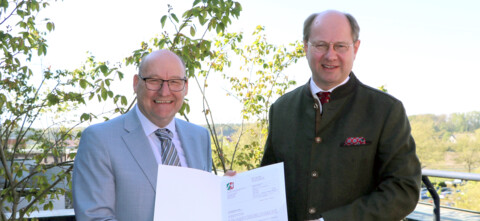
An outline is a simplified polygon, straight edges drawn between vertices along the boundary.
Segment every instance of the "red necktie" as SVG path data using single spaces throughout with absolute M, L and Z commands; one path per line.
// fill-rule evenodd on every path
M 318 92 L 317 95 L 322 105 L 329 102 L 330 100 L 330 96 L 331 92 Z

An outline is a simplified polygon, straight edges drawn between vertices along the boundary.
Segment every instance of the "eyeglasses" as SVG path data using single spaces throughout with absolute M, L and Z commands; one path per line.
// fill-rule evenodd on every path
M 183 79 L 171 79 L 167 80 L 152 78 L 145 78 L 139 75 L 138 75 L 140 79 L 144 80 L 145 82 L 146 88 L 149 90 L 157 91 L 161 89 L 165 83 L 163 82 L 167 82 L 168 88 L 172 91 L 176 92 L 181 91 L 184 89 L 187 79 L 185 76 Z
M 308 42 L 308 46 L 312 46 L 313 51 L 317 53 L 326 53 L 329 49 L 331 44 L 332 45 L 335 52 L 340 53 L 344 53 L 348 51 L 351 46 L 353 46 L 353 43 L 349 44 L 344 42 L 328 42 L 320 41 L 320 42 L 313 44 L 315 43 Z

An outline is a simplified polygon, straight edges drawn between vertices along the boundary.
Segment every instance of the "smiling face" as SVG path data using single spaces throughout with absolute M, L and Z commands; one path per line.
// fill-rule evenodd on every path
M 137 95 L 137 104 L 141 112 L 153 123 L 158 126 L 163 128 L 171 122 L 183 104 L 184 97 L 188 91 L 188 82 L 185 83 L 185 87 L 182 91 L 174 92 L 170 90 L 166 82 L 164 82 L 162 88 L 156 91 L 148 90 L 144 81 L 138 75 L 134 75 L 134 90 Z M 140 66 L 140 75 L 144 78 L 152 78 L 165 80 L 176 79 L 181 79 L 185 78 L 185 69 L 179 57 L 172 52 L 165 50 L 161 50 L 153 52 L 145 57 L 144 60 Z
M 311 31 L 308 41 L 304 42 L 304 47 L 309 65 L 312 72 L 312 78 L 318 87 L 324 90 L 328 90 L 343 82 L 348 76 L 351 71 L 356 54 L 360 44 L 360 41 L 353 42 L 350 25 L 348 20 L 344 14 L 336 11 L 329 11 L 318 15 L 311 25 Z M 354 44 L 346 52 L 342 53 L 336 52 L 331 44 L 327 51 L 323 53 L 316 51 L 307 43 L 318 44 L 319 42 L 336 43 L 343 42 L 341 43 Z

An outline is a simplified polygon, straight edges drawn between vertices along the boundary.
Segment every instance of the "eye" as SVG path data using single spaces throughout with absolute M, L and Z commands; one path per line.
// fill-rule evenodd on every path
M 163 80 L 159 79 L 147 79 L 146 81 L 151 84 L 159 84 L 163 83 Z
M 170 84 L 175 85 L 181 84 L 181 80 L 177 79 L 173 79 L 175 80 L 169 80 Z
M 318 43 L 320 44 L 316 44 L 314 47 L 321 50 L 328 49 L 329 45 L 330 44 L 324 43 Z

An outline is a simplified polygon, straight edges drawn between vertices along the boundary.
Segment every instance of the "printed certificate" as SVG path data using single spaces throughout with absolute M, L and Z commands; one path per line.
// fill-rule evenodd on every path
M 186 221 L 194 220 L 229 221 L 288 221 L 287 214 L 283 162 L 240 173 L 232 177 L 226 176 L 220 176 L 200 170 L 188 168 L 159 165 L 157 180 L 157 187 L 155 204 L 154 221 L 171 220 Z

